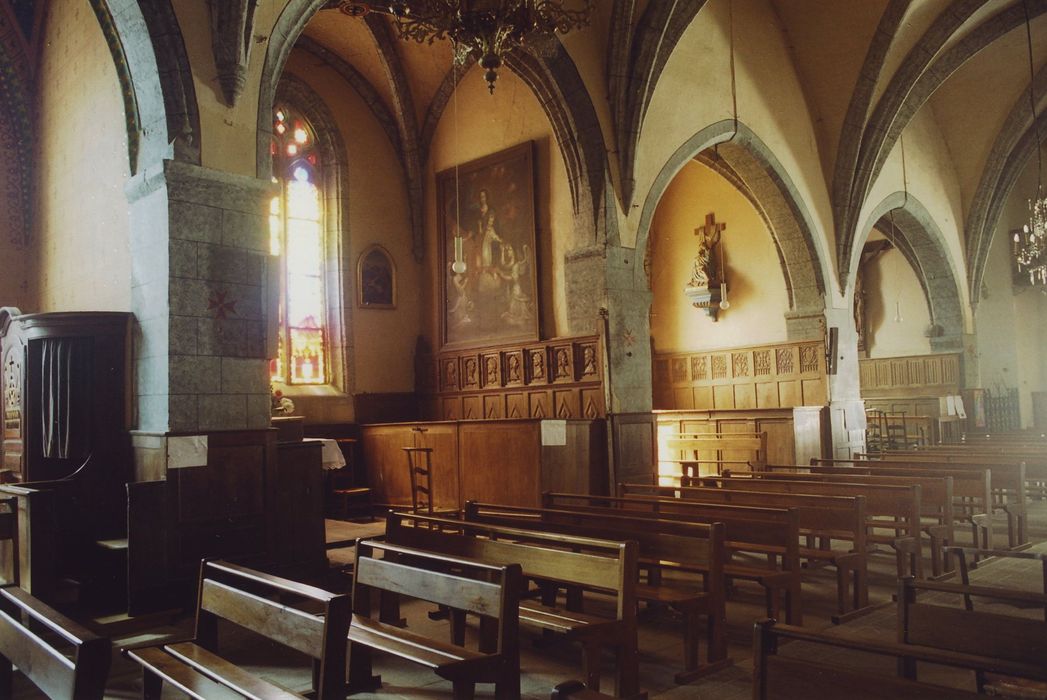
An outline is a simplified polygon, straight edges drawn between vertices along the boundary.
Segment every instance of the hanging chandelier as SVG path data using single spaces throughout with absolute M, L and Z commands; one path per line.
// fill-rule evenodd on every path
M 1029 92 L 1030 108 L 1032 119 L 1032 132 L 1037 153 L 1038 175 L 1036 196 L 1029 201 L 1030 218 L 1021 231 L 1015 233 L 1013 250 L 1019 273 L 1028 274 L 1030 284 L 1034 285 L 1038 284 L 1047 285 L 1047 198 L 1044 193 L 1042 179 L 1042 156 L 1037 129 L 1037 120 L 1034 90 L 1035 74 L 1033 60 L 1030 21 L 1027 4 L 1023 2 L 1025 17 L 1030 75 Z
M 537 56 L 549 55 L 556 42 L 555 33 L 563 34 L 589 25 L 593 0 L 579 0 L 580 9 L 568 9 L 560 0 L 393 0 L 389 2 L 342 2 L 337 6 L 344 14 L 359 18 L 373 11 L 392 16 L 401 39 L 430 44 L 438 39 L 448 39 L 454 44 L 454 61 L 463 65 L 471 55 L 485 71 L 484 77 L 492 94 L 506 54 L 515 49 L 523 49 Z

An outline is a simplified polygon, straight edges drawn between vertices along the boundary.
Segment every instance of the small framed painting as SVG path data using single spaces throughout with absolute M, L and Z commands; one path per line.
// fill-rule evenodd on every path
M 379 245 L 372 245 L 363 252 L 359 258 L 357 272 L 358 294 L 358 305 L 363 308 L 393 309 L 396 305 L 396 289 L 395 266 L 391 257 L 387 251 Z

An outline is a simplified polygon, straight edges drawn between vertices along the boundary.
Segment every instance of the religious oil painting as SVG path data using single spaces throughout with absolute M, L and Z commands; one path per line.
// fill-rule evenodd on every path
M 358 264 L 358 302 L 360 307 L 369 308 L 395 308 L 396 302 L 395 275 L 395 267 L 391 257 L 385 249 L 378 245 L 372 245 L 360 256 Z
M 533 143 L 528 142 L 502 152 L 446 170 L 438 174 L 438 192 L 442 270 L 444 275 L 442 328 L 444 348 L 538 339 L 537 268 L 535 242 Z

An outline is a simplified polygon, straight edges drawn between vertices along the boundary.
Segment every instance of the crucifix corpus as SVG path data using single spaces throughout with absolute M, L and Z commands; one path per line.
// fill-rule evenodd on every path
M 714 252 L 720 243 L 722 232 L 727 228 L 727 224 L 715 221 L 715 213 L 710 212 L 705 219 L 705 224 L 696 228 L 693 233 L 698 239 L 697 253 L 693 262 L 691 277 L 684 290 L 686 296 L 696 308 L 704 309 L 712 319 L 716 320 L 717 311 L 720 306 L 723 291 L 722 278 L 722 271 L 718 269 L 717 261 Z

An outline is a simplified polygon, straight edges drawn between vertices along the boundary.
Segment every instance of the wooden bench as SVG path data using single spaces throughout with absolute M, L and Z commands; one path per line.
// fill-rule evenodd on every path
M 724 526 L 715 524 L 657 521 L 640 521 L 634 518 L 616 518 L 597 523 L 590 518 L 562 519 L 557 512 L 479 504 L 469 502 L 465 515 L 470 522 L 505 528 L 526 529 L 533 536 L 550 537 L 551 533 L 602 540 L 635 540 L 639 547 L 639 559 L 650 572 L 666 567 L 701 573 L 705 581 L 703 588 L 663 583 L 657 575 L 649 573 L 647 582 L 635 583 L 635 600 L 645 603 L 667 605 L 679 611 L 684 619 L 682 628 L 684 668 L 674 676 L 677 683 L 686 683 L 731 664 L 727 655 L 724 564 L 726 554 Z M 704 615 L 707 621 L 707 663 L 699 664 L 698 621 Z M 599 688 L 590 682 L 590 688 Z
M 570 601 L 567 609 L 555 607 L 547 595 L 548 606 L 528 598 L 521 601 L 519 615 L 520 625 L 558 633 L 582 645 L 584 678 L 591 689 L 600 689 L 601 650 L 611 646 L 617 651 L 618 685 L 620 694 L 631 696 L 639 693 L 636 613 L 637 543 L 575 537 L 493 526 L 417 514 L 393 512 L 387 515 L 386 542 L 450 556 L 479 560 L 492 565 L 520 564 L 525 577 L 568 587 L 599 591 L 613 597 L 615 617 L 586 614 Z M 705 607 L 695 600 L 693 606 L 696 613 L 717 614 L 715 601 L 705 600 Z M 453 617 L 456 643 L 462 641 L 461 619 Z M 696 648 L 689 670 L 699 669 Z
M 812 459 L 810 467 L 796 466 L 798 473 L 805 469 L 812 473 L 843 475 L 856 474 L 913 477 L 951 477 L 953 484 L 953 506 L 955 523 L 970 526 L 972 545 L 991 550 L 994 533 L 992 522 L 993 507 L 991 473 L 990 469 L 933 469 L 921 468 L 917 465 L 895 465 L 849 463 L 845 464 L 827 464 L 833 460 Z
M 842 474 L 827 473 L 818 468 L 814 468 L 803 465 L 767 465 L 764 472 L 754 473 L 752 477 L 758 479 L 821 481 L 832 483 L 858 483 L 878 485 L 919 485 L 921 489 L 921 530 L 928 538 L 931 552 L 932 578 L 940 578 L 953 573 L 952 565 L 945 553 L 945 548 L 955 544 L 955 502 L 953 481 L 951 476 L 932 474 L 928 475 L 906 474 L 898 476 L 889 474 L 863 474 L 853 470 Z
M 1027 544 L 1026 528 L 1028 496 L 1028 479 L 1025 464 L 1021 462 L 992 463 L 987 461 L 975 462 L 951 461 L 939 461 L 925 455 L 884 459 L 858 459 L 841 461 L 833 460 L 833 464 L 838 465 L 849 463 L 876 468 L 890 468 L 952 470 L 971 470 L 978 471 L 990 469 L 993 500 L 993 512 L 1000 511 L 1006 515 L 1008 523 L 1008 547 L 1016 548 Z
M 975 692 L 857 669 L 841 664 L 835 655 L 832 662 L 821 663 L 817 661 L 824 647 L 892 657 L 903 663 L 907 661 L 929 663 L 974 671 L 1012 672 L 1013 676 L 1025 673 L 1044 673 L 1043 669 L 978 655 L 958 653 L 929 647 L 889 643 L 822 634 L 768 620 L 756 623 L 754 634 L 753 698 L 757 700 L 852 700 L 857 697 L 866 700 L 977 700 L 986 697 Z M 803 652 L 784 655 L 780 651 L 793 645 L 782 642 L 804 643 Z
M 194 637 L 190 640 L 129 647 L 122 652 L 143 666 L 144 698 L 159 700 L 164 682 L 199 700 L 239 699 L 244 697 L 281 700 L 306 697 L 260 677 L 218 656 L 218 621 L 226 620 L 314 659 L 313 688 L 316 700 L 328 700 L 345 697 L 345 671 L 346 641 L 350 613 L 349 596 L 330 593 L 317 588 L 223 561 L 205 560 L 201 563 Z M 320 608 L 317 612 L 296 608 L 281 601 L 290 596 L 306 605 Z
M 720 474 L 725 465 L 736 465 L 740 467 L 750 463 L 761 464 L 767 461 L 767 432 L 747 432 L 735 433 L 709 432 L 707 433 L 681 433 L 668 437 L 666 447 L 676 455 L 668 460 L 679 462 L 681 466 L 681 475 L 684 480 L 696 478 L 705 474 L 701 472 Z M 742 454 L 738 459 L 724 457 L 735 453 Z
M 898 576 L 913 575 L 923 578 L 922 551 L 920 533 L 921 491 L 919 486 L 882 485 L 855 483 L 835 483 L 797 480 L 789 481 L 766 479 L 754 479 L 748 476 L 703 477 L 703 484 L 720 488 L 745 491 L 822 495 L 846 496 L 865 495 L 867 523 L 867 541 L 871 544 L 885 544 L 891 546 L 895 551 Z M 892 534 L 882 534 L 877 530 L 888 530 Z
M 801 494 L 781 494 L 698 487 L 677 487 L 619 483 L 616 489 L 620 498 L 627 499 L 620 507 L 627 508 L 634 500 L 644 504 L 660 517 L 672 517 L 679 511 L 685 518 L 691 503 L 702 503 L 779 508 L 796 508 L 798 515 L 800 534 L 807 545 L 799 547 L 799 557 L 810 562 L 833 565 L 837 571 L 837 612 L 831 619 L 837 624 L 870 611 L 868 592 L 865 496 L 825 496 Z M 846 549 L 832 548 L 831 540 L 847 541 L 850 546 Z
M 467 505 L 466 519 L 510 526 L 520 526 L 529 522 L 538 527 L 568 534 L 615 539 L 633 537 L 639 541 L 641 562 L 648 565 L 652 583 L 659 584 L 660 561 L 673 562 L 673 552 L 662 546 L 657 536 L 648 542 L 641 536 L 680 532 L 683 526 L 722 522 L 725 527 L 726 549 L 744 552 L 746 543 L 781 548 L 780 565 L 770 562 L 765 566 L 727 563 L 723 569 L 726 577 L 755 581 L 764 588 L 768 614 L 778 615 L 783 604 L 789 620 L 802 621 L 802 609 L 798 549 L 798 518 L 793 510 L 720 506 L 706 518 L 685 522 L 646 518 L 639 515 L 611 512 L 609 508 L 598 506 L 587 508 L 572 505 L 569 509 L 530 508 L 474 503 Z M 679 569 L 701 571 L 699 562 L 684 563 L 676 559 Z M 676 551 L 675 557 L 685 556 L 686 551 Z M 598 500 L 602 497 L 583 497 Z
M 981 692 L 987 681 L 984 671 L 1042 681 L 1047 680 L 1047 621 L 996 613 L 977 611 L 917 600 L 918 592 L 952 593 L 969 601 L 971 596 L 985 597 L 1007 602 L 1033 605 L 1043 608 L 1047 603 L 1047 595 L 992 587 L 916 581 L 909 576 L 899 583 L 898 604 L 898 641 L 902 644 L 913 644 L 965 654 L 983 656 L 1014 666 L 1009 670 L 983 669 L 977 674 L 978 688 Z M 899 667 L 907 678 L 917 679 L 916 660 L 906 658 Z
M 352 623 L 349 628 L 349 685 L 351 693 L 373 691 L 381 686 L 381 677 L 372 675 L 373 651 L 385 652 L 430 668 L 440 677 L 452 682 L 454 699 L 472 700 L 476 683 L 495 683 L 495 697 L 501 700 L 517 700 L 520 696 L 520 673 L 518 640 L 519 606 L 523 583 L 520 564 L 498 566 L 464 558 L 446 556 L 373 540 L 361 540 L 357 542 L 354 574 Z M 372 590 L 420 599 L 487 618 L 495 628 L 490 632 L 494 648 L 489 651 L 475 650 L 422 635 L 372 617 Z M 447 566 L 454 566 L 454 574 L 440 571 Z
M 1041 571 L 1041 586 L 1043 593 L 1047 596 L 1047 554 L 1037 552 L 1005 550 L 988 550 L 976 548 L 956 547 L 950 547 L 950 553 L 957 557 L 962 585 L 970 585 L 969 571 L 990 563 L 995 560 L 1018 559 L 1039 563 Z M 970 595 L 964 595 L 965 609 L 973 610 L 973 602 Z M 1047 622 L 1047 606 L 1044 606 L 1044 618 Z
M 99 700 L 103 698 L 105 685 L 111 661 L 111 645 L 108 639 L 97 636 L 33 597 L 22 589 L 13 586 L 0 588 L 0 689 L 0 697 L 13 698 L 13 665 L 17 668 L 48 697 L 57 700 Z M 62 639 L 62 648 L 58 648 L 40 635 L 44 629 Z

